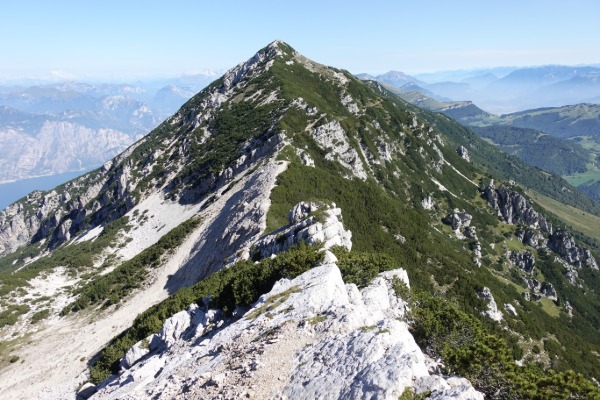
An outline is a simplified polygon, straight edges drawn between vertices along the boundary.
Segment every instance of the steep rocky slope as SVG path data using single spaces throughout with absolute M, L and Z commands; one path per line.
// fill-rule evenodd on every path
M 599 377 L 596 242 L 568 229 L 562 221 L 542 214 L 517 186 L 491 182 L 491 177 L 472 162 L 483 142 L 445 117 L 417 110 L 377 84 L 364 84 L 346 72 L 316 64 L 281 42 L 274 42 L 200 92 L 154 131 L 100 169 L 47 193 L 34 193 L 0 213 L 0 272 L 2 363 L 0 390 L 5 398 L 58 398 L 73 395 L 79 384 L 89 381 L 79 395 L 100 398 L 195 397 L 277 396 L 346 397 L 421 395 L 436 398 L 522 398 L 534 393 L 547 398 L 549 391 L 593 394 L 595 389 L 588 379 Z M 410 290 L 392 278 L 406 275 L 410 278 Z M 329 251 L 293 247 L 306 242 Z

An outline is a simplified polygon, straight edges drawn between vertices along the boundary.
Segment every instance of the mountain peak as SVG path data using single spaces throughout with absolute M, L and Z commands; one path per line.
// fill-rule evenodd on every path
M 273 41 L 267 46 L 267 48 L 274 49 L 280 49 L 288 47 L 289 48 L 290 46 L 286 43 L 281 40 L 278 39 Z
M 282 57 L 286 55 L 291 56 L 296 53 L 294 49 L 289 45 L 281 40 L 277 39 L 268 44 L 267 46 L 262 49 L 258 51 L 255 57 L 259 54 L 264 54 L 268 62 L 269 61 L 273 60 L 279 57 Z

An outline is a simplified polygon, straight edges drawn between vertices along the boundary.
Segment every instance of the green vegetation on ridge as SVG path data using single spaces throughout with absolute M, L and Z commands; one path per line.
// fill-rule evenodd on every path
M 106 306 L 118 303 L 134 289 L 141 287 L 148 276 L 148 270 L 159 265 L 164 254 L 178 247 L 189 234 L 200 222 L 198 218 L 193 217 L 167 233 L 155 244 L 144 250 L 133 258 L 124 262 L 112 271 L 90 282 L 77 290 L 78 298 L 62 310 L 61 314 L 66 316 L 71 310 L 75 312 L 86 308 L 91 305 L 105 302 Z

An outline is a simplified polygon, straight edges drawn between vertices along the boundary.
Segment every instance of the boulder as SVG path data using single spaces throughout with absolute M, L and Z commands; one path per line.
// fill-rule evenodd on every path
M 183 333 L 187 330 L 190 325 L 191 321 L 190 314 L 185 310 L 175 314 L 171 317 L 167 319 L 164 323 L 162 328 L 158 335 L 159 338 L 168 346 L 182 337 Z
M 515 308 L 512 304 L 504 304 L 504 309 L 508 312 L 514 316 L 517 316 L 517 312 Z
M 120 362 L 120 369 L 128 369 L 145 356 L 150 352 L 150 343 L 151 337 L 138 342 L 127 351 L 125 355 Z
M 557 293 L 551 282 L 545 282 L 541 284 L 540 293 L 551 300 L 555 301 L 559 300 L 558 299 Z
M 489 288 L 484 287 L 482 291 L 477 294 L 482 299 L 487 302 L 487 310 L 483 311 L 482 310 L 482 314 L 495 321 L 498 322 L 502 321 L 503 317 L 502 313 L 498 310 L 497 305 Z
M 443 218 L 442 221 L 444 223 L 451 226 L 452 230 L 457 231 L 464 227 L 469 227 L 472 220 L 472 216 L 465 212 L 458 209 L 454 209 L 453 213 L 450 214 Z
M 97 390 L 95 385 L 89 382 L 87 382 L 78 390 L 76 396 L 76 400 L 86 400 L 92 396 L 96 391 Z
M 457 154 L 463 159 L 466 161 L 470 162 L 470 158 L 468 152 L 468 150 L 463 146 L 459 146 L 456 150 Z

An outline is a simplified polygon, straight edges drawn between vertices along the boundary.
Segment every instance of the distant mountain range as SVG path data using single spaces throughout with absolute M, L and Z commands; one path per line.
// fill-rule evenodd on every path
M 509 67 L 481 69 L 468 71 L 452 71 L 412 76 L 394 70 L 375 77 L 364 73 L 357 76 L 362 79 L 370 79 L 400 87 L 410 83 L 432 93 L 434 98 L 445 98 L 449 100 L 471 100 L 487 111 L 499 114 L 509 113 L 534 108 L 561 106 L 579 103 L 594 103 L 600 101 L 600 68 L 596 66 L 573 66 L 549 65 L 545 66 L 523 68 Z
M 117 84 L 74 82 L 60 82 L 26 87 L 18 86 L 0 86 L 0 183 L 30 178 L 88 169 L 100 165 L 122 151 L 155 127 L 214 78 L 211 74 L 185 76 L 169 80 Z

